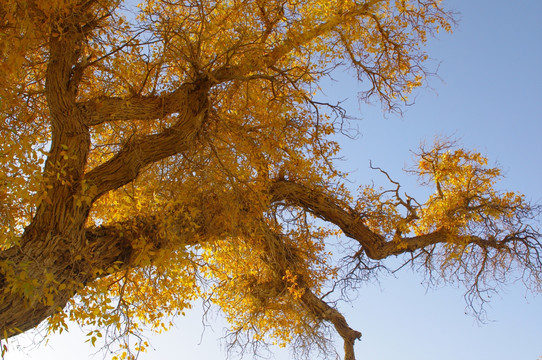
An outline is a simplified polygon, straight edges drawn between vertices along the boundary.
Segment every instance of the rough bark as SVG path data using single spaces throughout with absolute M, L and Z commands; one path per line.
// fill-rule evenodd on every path
M 91 205 L 75 201 L 83 192 L 83 180 L 95 189 L 92 200 L 135 179 L 142 168 L 147 165 L 190 148 L 204 122 L 207 106 L 207 97 L 210 81 L 202 80 L 181 86 L 178 90 L 162 97 L 126 100 L 106 99 L 101 102 L 106 106 L 99 106 L 94 103 L 80 105 L 75 101 L 80 75 L 78 69 L 81 50 L 85 37 L 81 25 L 84 21 L 75 14 L 62 24 L 66 30 L 63 36 L 50 36 L 50 51 L 46 74 L 46 97 L 50 113 L 52 138 L 50 151 L 43 171 L 46 193 L 31 222 L 26 228 L 17 245 L 0 253 L 0 333 L 12 336 L 31 329 L 52 314 L 62 308 L 81 286 L 94 279 L 94 269 L 105 269 L 117 260 L 129 265 L 131 243 L 126 231 L 122 236 L 111 229 L 102 228 L 94 231 L 84 228 Z M 107 121 L 117 120 L 116 113 L 131 117 L 138 113 L 155 119 L 173 113 L 178 113 L 176 123 L 159 134 L 138 137 L 128 143 L 110 160 L 85 174 L 85 168 L 90 145 L 90 134 L 88 126 Z M 51 300 L 45 301 L 44 296 L 49 276 L 57 283 L 65 285 L 56 289 Z
M 72 69 L 76 66 L 84 34 L 73 25 L 77 18 L 66 22 L 66 37 L 50 37 L 50 53 L 46 74 L 46 97 L 50 113 L 52 136 L 50 153 L 44 168 L 45 186 L 47 193 L 44 200 L 39 206 L 31 223 L 26 228 L 18 245 L 1 253 L 0 258 L 1 267 L 0 280 L 2 301 L 0 305 L 0 331 L 17 329 L 25 332 L 64 305 L 72 294 L 62 291 L 56 294 L 52 304 L 44 305 L 40 294 L 46 281 L 45 274 L 50 274 L 61 283 L 77 280 L 81 273 L 72 264 L 71 258 L 84 246 L 84 223 L 88 214 L 89 206 L 76 206 L 73 199 L 81 190 L 81 180 L 90 145 L 90 137 L 88 129 L 83 122 L 84 117 L 75 104 L 75 84 L 79 79 L 73 77 Z M 19 289 L 11 286 L 15 279 L 29 281 L 36 286 L 32 289 L 25 287 Z
M 187 219 L 182 211 L 170 218 L 167 229 L 163 227 L 162 220 L 152 216 L 140 217 L 123 222 L 104 226 L 83 229 L 80 239 L 58 234 L 52 237 L 51 232 L 40 234 L 35 232 L 33 239 L 23 238 L 20 245 L 0 252 L 0 334 L 6 333 L 10 337 L 31 329 L 65 306 L 67 301 L 76 295 L 77 290 L 106 273 L 105 270 L 114 265 L 122 270 L 139 266 L 137 260 L 140 256 L 140 248 L 132 246 L 140 239 L 145 239 L 154 253 L 161 249 L 180 251 L 186 246 L 191 246 L 211 236 L 216 237 L 226 233 L 231 234 L 234 229 L 218 227 L 215 219 L 228 209 L 213 204 L 211 196 L 201 195 L 197 203 L 190 203 L 189 206 L 201 209 L 198 217 Z M 44 303 L 46 288 L 52 285 L 47 279 L 49 275 L 56 281 L 53 303 Z M 32 287 L 27 289 L 11 286 L 15 283 L 19 283 L 23 277 Z M 61 288 L 60 284 L 67 285 Z
M 184 85 L 173 96 L 175 105 L 168 106 L 160 112 L 154 112 L 155 108 L 151 106 L 146 106 L 146 100 L 142 100 L 143 106 L 132 99 L 133 106 L 128 106 L 128 114 L 146 109 L 148 116 L 162 116 L 167 109 L 167 113 L 179 112 L 176 123 L 161 133 L 137 137 L 126 144 L 114 157 L 87 173 L 84 177 L 90 186 L 95 186 L 96 190 L 93 196 L 93 201 L 105 193 L 118 188 L 134 180 L 142 169 L 146 166 L 167 157 L 189 150 L 203 125 L 207 110 L 207 94 L 209 90 L 209 82 L 203 81 Z M 115 110 L 107 110 L 104 116 L 122 112 L 122 107 Z M 163 100 L 159 100 L 152 103 L 161 104 Z M 92 111 L 90 117 L 96 116 Z M 121 101 L 117 106 L 123 106 Z
M 353 12 L 331 14 L 329 19 L 303 32 L 293 26 L 286 30 L 283 40 L 257 57 L 252 54 L 238 60 L 235 65 L 227 64 L 180 86 L 176 90 L 160 95 L 125 98 L 113 97 L 100 97 L 77 103 L 77 91 L 86 66 L 81 58 L 87 34 L 96 24 L 89 20 L 93 18 L 91 6 L 100 2 L 87 1 L 70 15 L 57 21 L 63 36 L 51 36 L 47 44 L 49 51 L 46 75 L 46 93 L 51 129 L 51 147 L 43 172 L 46 194 L 16 246 L 0 252 L 0 334 L 6 333 L 8 337 L 31 329 L 63 307 L 81 287 L 97 278 L 98 272 L 118 262 L 123 268 L 137 266 L 133 241 L 143 236 L 150 240 L 155 249 L 179 249 L 207 235 L 220 236 L 222 232 L 231 235 L 233 229 L 220 229 L 213 222 L 213 214 L 229 211 L 215 207 L 211 198 L 198 205 L 206 217 L 196 221 L 199 227 L 175 236 L 175 242 L 158 234 L 158 219 L 143 217 L 128 222 L 95 228 L 84 228 L 92 204 L 78 204 L 76 199 L 83 194 L 83 183 L 93 188 L 92 203 L 104 194 L 133 181 L 144 167 L 173 155 L 189 151 L 207 122 L 208 94 L 214 85 L 246 77 L 273 79 L 281 71 L 274 68 L 279 60 L 303 45 L 343 24 L 351 23 L 353 18 L 367 16 L 381 0 L 365 1 Z M 299 207 L 340 228 L 344 234 L 358 242 L 361 251 L 375 261 L 448 241 L 450 234 L 441 229 L 426 235 L 388 239 L 372 230 L 364 223 L 363 216 L 346 203 L 332 196 L 322 188 L 281 180 L 272 184 L 269 190 L 271 204 L 280 202 L 286 205 Z M 175 116 L 174 124 L 158 134 L 134 136 L 109 160 L 93 169 L 86 169 L 91 137 L 89 128 L 106 122 L 161 119 Z M 314 315 L 332 323 L 344 341 L 346 360 L 354 360 L 353 343 L 362 335 L 350 327 L 343 316 L 307 288 L 301 300 Z M 505 248 L 505 242 L 471 236 L 464 240 L 482 247 Z M 50 302 L 43 300 L 50 277 L 60 284 Z M 180 229 L 191 228 L 185 224 L 173 222 L 171 226 Z M 505 241 L 519 240 L 512 236 Z
M 3 291 L 0 304 L 0 332 L 8 331 L 9 336 L 31 329 L 64 306 L 80 287 L 97 278 L 98 270 L 103 270 L 114 264 L 128 265 L 133 263 L 134 250 L 132 246 L 133 241 L 143 236 L 153 240 L 154 247 L 160 248 L 165 240 L 157 237 L 156 224 L 150 219 L 138 219 L 122 226 L 109 226 L 89 229 L 84 232 L 85 248 L 74 249 L 73 244 L 79 241 L 61 236 L 39 238 L 25 241 L 23 246 L 11 248 L 0 253 L 0 263 L 10 267 L 9 271 L 4 270 L 5 277 L 0 282 Z M 46 273 L 57 282 L 66 286 L 62 288 L 55 284 L 54 303 L 44 303 L 45 288 L 52 285 L 47 279 Z M 9 281 L 14 277 L 20 280 L 22 272 L 32 286 L 31 290 L 10 287 Z

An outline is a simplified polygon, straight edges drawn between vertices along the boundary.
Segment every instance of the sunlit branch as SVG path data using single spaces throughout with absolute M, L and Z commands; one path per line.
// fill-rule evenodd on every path
M 375 259 L 382 258 L 381 249 L 386 243 L 385 238 L 369 229 L 363 222 L 363 218 L 362 214 L 357 214 L 348 204 L 340 203 L 336 199 L 317 189 L 310 189 L 303 185 L 290 181 L 283 180 L 274 182 L 270 190 L 272 201 L 284 201 L 288 204 L 301 207 L 322 219 L 330 222 L 336 225 L 349 237 L 358 241 L 369 257 Z
M 174 125 L 157 134 L 142 136 L 129 140 L 117 154 L 111 159 L 87 173 L 84 178 L 92 185 L 96 187 L 94 199 L 109 191 L 120 187 L 134 180 L 142 169 L 146 166 L 160 160 L 187 150 L 192 146 L 197 134 L 203 123 L 207 112 L 207 84 L 204 83 L 181 89 L 175 99 L 177 103 L 170 100 L 167 104 L 170 112 L 179 112 L 178 119 Z M 151 106 L 146 108 L 150 117 L 153 110 L 160 112 L 159 103 L 154 102 Z M 137 111 L 137 106 L 132 108 L 127 108 L 132 111 Z M 116 107 L 116 111 L 122 112 L 121 108 Z
M 111 97 L 101 97 L 76 104 L 85 116 L 86 120 L 86 125 L 91 126 L 98 125 L 105 122 L 139 120 L 150 120 L 161 119 L 169 115 L 176 113 L 182 113 L 188 111 L 189 102 L 188 95 L 196 86 L 190 82 L 181 86 L 175 91 L 159 96 L 146 96 L 125 98 Z

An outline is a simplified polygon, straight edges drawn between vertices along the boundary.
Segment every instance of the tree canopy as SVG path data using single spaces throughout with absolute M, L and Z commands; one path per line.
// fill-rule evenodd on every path
M 0 216 L 0 333 L 6 339 L 44 323 L 50 331 L 63 332 L 69 320 L 90 327 L 89 341 L 119 342 L 119 357 L 130 357 L 148 345 L 137 336 L 145 328 L 160 331 L 168 327 L 168 317 L 183 313 L 198 298 L 221 308 L 230 323 L 230 343 L 243 347 L 267 343 L 292 344 L 301 354 L 328 349 L 329 330 L 335 330 L 344 340 L 344 360 L 354 359 L 354 343 L 362 334 L 351 327 L 334 302 L 385 267 L 384 259 L 397 256 L 429 277 L 465 284 L 469 302 L 474 307 L 486 300 L 484 294 L 509 277 L 511 268 L 536 292 L 542 288 L 541 236 L 536 222 L 539 209 L 517 193 L 496 190 L 502 172 L 479 153 L 457 147 L 445 139 L 417 150 L 417 166 L 409 171 L 434 193 L 425 200 L 412 198 L 385 170 L 374 168 L 389 178 L 389 188 L 382 189 L 369 185 L 351 193 L 345 185 L 347 177 L 333 166 L 339 147 L 337 136 L 346 120 L 340 106 L 316 101 L 320 83 L 337 67 L 346 66 L 356 70 L 363 100 L 380 102 L 385 110 L 396 111 L 426 79 L 424 43 L 435 31 L 450 31 L 453 19 L 437 0 L 237 1 L 186 1 L 148 0 L 138 4 L 116 0 L 6 0 L 0 6 L 0 71 L 5 75 L 0 90 Z M 340 243 L 351 252 L 340 259 L 330 251 L 329 240 Z

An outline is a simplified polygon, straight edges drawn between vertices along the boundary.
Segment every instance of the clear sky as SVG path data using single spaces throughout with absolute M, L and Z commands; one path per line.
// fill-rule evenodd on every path
M 402 117 L 381 114 L 379 105 L 360 104 L 356 99 L 356 85 L 348 74 L 336 74 L 336 83 L 326 84 L 324 91 L 331 100 L 344 100 L 350 115 L 359 118 L 350 124 L 359 128 L 360 136 L 355 140 L 341 139 L 345 160 L 340 167 L 351 171 L 351 179 L 358 185 L 370 182 L 377 174 L 368 169 L 370 160 L 407 184 L 406 190 L 415 193 L 416 182 L 406 179 L 401 169 L 408 166 L 411 159 L 409 150 L 417 147 L 421 140 L 432 140 L 435 135 L 455 135 L 465 147 L 478 150 L 503 167 L 506 178 L 502 183 L 502 188 L 520 191 L 533 201 L 542 201 L 542 1 L 532 0 L 505 1 L 501 0 L 445 1 L 448 7 L 459 12 L 457 28 L 452 35 L 442 34 L 430 42 L 429 53 L 438 65 L 438 76 L 429 79 L 430 88 L 418 90 L 414 105 L 406 108 Z M 362 341 L 356 344 L 357 358 L 375 360 L 481 360 L 537 360 L 542 354 L 542 295 L 531 296 L 519 282 L 506 287 L 487 307 L 489 323 L 479 325 L 472 316 L 465 315 L 464 289 L 446 286 L 428 290 L 422 285 L 423 277 L 405 269 L 394 277 L 384 277 L 379 284 L 369 284 L 359 289 L 358 297 L 350 303 L 338 304 L 353 328 L 363 332 Z M 153 349 L 139 359 L 222 359 L 226 357 L 217 339 L 223 334 L 223 323 L 218 321 L 202 335 L 201 312 L 195 311 L 178 320 L 172 332 L 152 337 Z M 62 359 L 85 358 L 96 351 L 86 344 L 76 328 L 67 335 L 53 336 L 48 346 L 21 350 L 11 347 L 5 359 Z M 275 359 L 289 359 L 288 353 L 280 350 Z

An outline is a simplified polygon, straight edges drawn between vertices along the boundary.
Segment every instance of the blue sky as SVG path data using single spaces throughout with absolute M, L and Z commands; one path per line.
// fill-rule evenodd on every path
M 466 1 L 453 0 L 443 2 L 458 13 L 459 24 L 452 35 L 440 34 L 438 39 L 430 41 L 428 52 L 438 66 L 438 77 L 429 78 L 429 87 L 418 90 L 414 105 L 406 108 L 402 117 L 391 115 L 384 117 L 378 104 L 370 105 L 357 102 L 356 85 L 348 74 L 337 74 L 335 83 L 327 84 L 323 90 L 331 100 L 344 100 L 350 115 L 359 118 L 350 124 L 359 128 L 360 136 L 355 140 L 341 139 L 345 161 L 338 166 L 351 172 L 350 178 L 358 185 L 370 182 L 377 174 L 369 170 L 369 159 L 406 184 L 406 191 L 415 193 L 416 181 L 405 177 L 401 170 L 409 165 L 411 160 L 410 149 L 415 149 L 423 139 L 431 141 L 435 135 L 455 135 L 464 146 L 484 153 L 503 168 L 506 178 L 501 183 L 502 188 L 520 191 L 533 201 L 542 201 L 542 2 L 537 0 L 497 1 L 482 0 Z M 516 359 L 535 360 L 542 355 L 542 295 L 531 296 L 520 282 L 507 286 L 487 307 L 489 323 L 479 325 L 472 316 L 465 315 L 464 289 L 447 286 L 428 290 L 422 285 L 423 277 L 406 270 L 393 277 L 383 277 L 380 282 L 364 285 L 353 302 L 338 304 L 352 326 L 363 333 L 362 341 L 356 344 L 357 358 L 375 360 L 459 360 L 505 360 Z M 218 321 L 202 335 L 201 312 L 197 310 L 177 320 L 175 329 L 165 334 L 152 337 L 154 349 L 140 359 L 225 359 L 218 339 L 222 334 L 224 324 Z M 85 358 L 96 351 L 88 346 L 74 328 L 70 334 L 52 337 L 48 346 L 18 351 L 12 347 L 5 359 L 58 359 Z M 277 359 L 289 359 L 288 352 L 278 351 Z

